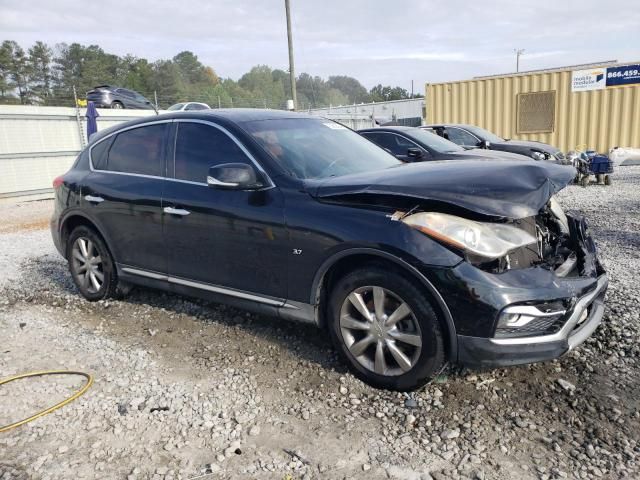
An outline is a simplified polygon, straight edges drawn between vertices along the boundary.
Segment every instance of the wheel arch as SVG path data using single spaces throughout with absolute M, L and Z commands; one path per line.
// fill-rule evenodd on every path
M 407 273 L 417 280 L 420 284 L 433 298 L 444 322 L 445 333 L 447 340 L 447 354 L 451 360 L 457 359 L 457 337 L 455 325 L 450 311 L 443 298 L 432 282 L 413 266 L 402 259 L 390 253 L 370 248 L 355 248 L 342 251 L 333 255 L 324 262 L 315 275 L 311 290 L 310 304 L 318 306 L 317 323 L 322 327 L 326 326 L 325 313 L 322 308 L 329 293 L 331 283 L 346 273 L 364 265 L 374 262 L 391 264 L 403 272 Z
M 61 222 L 60 231 L 60 237 L 61 245 L 66 256 L 68 237 L 73 230 L 79 226 L 85 226 L 93 229 L 101 236 L 115 263 L 116 260 L 107 235 L 105 235 L 104 230 L 91 218 L 82 212 L 74 211 L 66 215 Z

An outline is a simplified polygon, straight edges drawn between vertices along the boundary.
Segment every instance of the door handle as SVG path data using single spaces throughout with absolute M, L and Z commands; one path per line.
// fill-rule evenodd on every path
M 187 210 L 171 207 L 164 207 L 163 211 L 168 214 L 181 216 L 185 216 L 190 214 L 191 213 Z
M 83 198 L 88 202 L 97 204 L 103 202 L 104 200 L 104 198 L 97 196 L 87 195 Z

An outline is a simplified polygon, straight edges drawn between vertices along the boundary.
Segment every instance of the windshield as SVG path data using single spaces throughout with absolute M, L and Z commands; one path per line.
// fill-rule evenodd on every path
M 439 136 L 435 133 L 421 129 L 417 128 L 405 132 L 404 133 L 425 145 L 429 148 L 438 153 L 446 153 L 463 152 L 466 150 L 458 145 L 444 138 Z
M 464 128 L 479 137 L 483 140 L 486 140 L 490 142 L 503 142 L 504 139 L 482 128 L 475 126 L 465 126 Z
M 317 179 L 383 169 L 403 164 L 399 160 L 360 135 L 338 123 L 326 119 L 293 118 L 289 119 L 274 119 L 246 122 L 242 125 L 288 172 L 301 179 Z
M 173 105 L 168 108 L 169 111 L 173 111 L 182 109 L 182 107 L 186 104 L 182 103 L 178 103 Z

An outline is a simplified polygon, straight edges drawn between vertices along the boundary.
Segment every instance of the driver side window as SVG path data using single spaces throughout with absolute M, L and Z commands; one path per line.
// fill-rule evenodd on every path
M 445 138 L 448 138 L 450 141 L 463 146 L 477 146 L 479 142 L 478 138 L 462 129 L 453 127 L 447 127 L 445 131 L 446 135 Z
M 201 183 L 205 183 L 210 167 L 226 163 L 240 163 L 251 164 L 250 160 L 238 145 L 225 133 L 219 129 L 209 125 L 197 123 L 179 122 L 177 126 L 174 169 L 174 177 L 178 179 Z

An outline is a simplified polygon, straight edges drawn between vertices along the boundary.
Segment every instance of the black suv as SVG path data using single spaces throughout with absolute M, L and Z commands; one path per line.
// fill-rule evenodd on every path
M 528 156 L 536 160 L 542 160 L 553 161 L 562 164 L 571 164 L 565 158 L 564 154 L 556 147 L 541 142 L 533 141 L 504 139 L 478 126 L 462 124 L 436 124 L 419 127 L 436 134 L 467 149 L 473 149 L 477 148 L 498 151 L 509 152 Z
M 55 179 L 55 210 L 51 225 L 55 246 L 68 261 L 75 284 L 85 299 L 96 301 L 116 294 L 119 285 L 136 284 L 219 301 L 266 314 L 304 321 L 326 328 L 355 374 L 376 387 L 405 390 L 421 386 L 447 361 L 486 366 L 510 365 L 556 358 L 584 341 L 601 322 L 607 279 L 582 216 L 565 214 L 552 196 L 575 178 L 574 168 L 529 160 L 431 162 L 403 163 L 350 129 L 326 119 L 288 112 L 238 109 L 173 113 L 122 124 L 96 134 L 68 173 Z
M 142 95 L 135 91 L 123 88 L 106 85 L 93 87 L 95 88 L 87 93 L 86 97 L 88 101 L 93 101 L 96 107 L 119 109 L 155 109 L 152 103 Z

